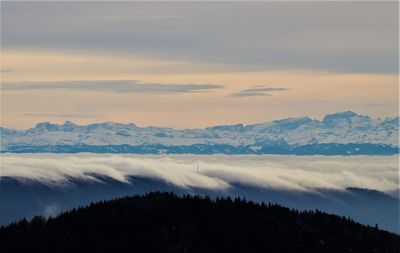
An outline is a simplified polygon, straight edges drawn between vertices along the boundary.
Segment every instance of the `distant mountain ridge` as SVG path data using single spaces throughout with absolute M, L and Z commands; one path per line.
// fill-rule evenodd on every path
M 163 153 L 212 154 L 216 153 L 235 154 L 286 154 L 309 155 L 319 154 L 326 155 L 383 155 L 399 153 L 399 117 L 380 119 L 372 119 L 368 116 L 358 114 L 350 111 L 325 115 L 322 121 L 312 119 L 308 117 L 290 118 L 245 126 L 241 124 L 214 126 L 203 129 L 192 129 L 176 130 L 171 128 L 155 127 L 139 127 L 131 123 L 127 124 L 108 122 L 80 126 L 68 121 L 61 125 L 44 122 L 39 123 L 33 128 L 23 131 L 4 128 L 0 127 L 1 141 L 0 152 L 33 153 L 47 152 L 60 153 L 93 152 L 98 153 Z

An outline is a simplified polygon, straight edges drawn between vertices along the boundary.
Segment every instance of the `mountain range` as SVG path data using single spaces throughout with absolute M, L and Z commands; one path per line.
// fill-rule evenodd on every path
M 80 126 L 68 121 L 61 125 L 44 122 L 39 123 L 33 128 L 25 130 L 17 130 L 0 127 L 1 141 L 0 152 L 27 153 L 74 153 L 83 152 L 106 153 L 171 154 L 284 154 L 307 155 L 390 155 L 399 153 L 399 117 L 375 119 L 349 111 L 326 115 L 321 121 L 306 117 L 282 119 L 264 123 L 248 125 L 239 124 L 214 126 L 203 129 L 190 129 L 178 130 L 170 128 L 149 126 L 150 127 L 139 127 L 132 123 L 126 124 L 107 122 Z

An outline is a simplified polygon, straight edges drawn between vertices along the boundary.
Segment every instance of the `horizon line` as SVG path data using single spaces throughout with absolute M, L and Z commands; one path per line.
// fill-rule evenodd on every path
M 270 123 L 278 121 L 293 119 L 303 119 L 307 118 L 313 121 L 323 122 L 326 116 L 339 114 L 350 113 L 354 114 L 357 116 L 367 117 L 371 119 L 379 120 L 383 120 L 399 118 L 399 115 L 395 116 L 389 116 L 374 118 L 372 118 L 368 115 L 360 114 L 351 110 L 347 110 L 345 111 L 341 111 L 330 113 L 325 114 L 325 116 L 320 119 L 312 118 L 308 116 L 291 117 L 287 117 L 275 119 L 271 121 L 265 121 L 256 123 L 244 124 L 240 122 L 228 124 L 210 125 L 205 127 L 183 128 L 177 128 L 173 127 L 152 125 L 142 126 L 136 124 L 132 122 L 125 123 L 113 121 L 102 121 L 86 124 L 75 124 L 72 120 L 67 120 L 62 124 L 53 123 L 49 121 L 38 121 L 33 127 L 22 129 L 15 128 L 5 127 L 0 123 L 0 128 L 21 131 L 27 130 L 35 128 L 40 124 L 48 124 L 52 125 L 61 126 L 68 124 L 71 124 L 80 127 L 85 127 L 98 124 L 105 124 L 110 123 L 124 125 L 132 125 L 139 128 L 152 128 L 150 127 L 162 128 L 178 130 L 205 129 L 214 127 L 225 126 L 240 126 L 244 127 L 261 124 Z

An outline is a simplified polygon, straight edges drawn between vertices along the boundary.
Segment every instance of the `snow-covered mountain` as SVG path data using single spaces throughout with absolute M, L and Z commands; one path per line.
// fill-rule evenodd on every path
M 239 154 L 263 154 L 267 153 L 290 154 L 389 154 L 398 153 L 399 141 L 399 118 L 375 119 L 349 111 L 326 115 L 322 121 L 311 119 L 307 117 L 282 119 L 270 122 L 245 126 L 241 124 L 233 125 L 214 126 L 203 129 L 194 129 L 176 130 L 171 128 L 151 127 L 138 127 L 133 124 L 124 124 L 108 122 L 80 126 L 68 121 L 62 125 L 52 124 L 47 122 L 39 123 L 33 128 L 23 131 L 1 128 L 1 152 L 91 152 L 102 153 L 106 152 L 119 153 L 198 153 L 209 154 L 216 153 Z

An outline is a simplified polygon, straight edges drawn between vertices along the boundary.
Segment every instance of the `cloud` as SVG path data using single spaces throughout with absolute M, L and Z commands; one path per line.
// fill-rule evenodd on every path
M 380 103 L 356 103 L 354 104 L 349 104 L 352 106 L 368 107 L 393 107 L 397 105 L 392 105 Z
M 164 15 L 150 14 L 148 15 L 118 15 L 102 17 L 102 19 L 104 19 L 110 21 L 155 21 L 173 19 L 180 19 L 185 17 L 181 15 Z
M 62 118 L 98 118 L 98 116 L 94 115 L 75 114 L 60 114 L 42 113 L 23 113 L 24 116 L 39 117 L 45 117 Z
M 14 72 L 14 70 L 12 69 L 0 69 L 0 73 L 2 73 L 2 74 Z
M 2 154 L 2 176 L 36 180 L 52 186 L 59 186 L 68 185 L 71 178 L 79 178 L 85 180 L 98 180 L 91 175 L 95 174 L 106 176 L 128 184 L 127 177 L 132 176 L 160 179 L 176 186 L 188 188 L 194 187 L 199 188 L 224 190 L 236 183 L 272 189 L 280 189 L 302 191 L 313 191 L 317 189 L 330 189 L 343 190 L 348 187 L 354 187 L 374 189 L 386 192 L 391 192 L 399 190 L 397 161 L 397 157 L 303 157 L 281 156 L 228 156 L 224 155 L 204 156 L 193 155 L 177 156 L 152 156 L 97 154 Z M 200 168 L 198 173 L 197 168 L 198 161 Z
M 340 72 L 385 73 L 398 73 L 398 5 L 397 1 L 387 2 L 354 1 L 350 3 L 313 1 L 309 2 L 294 1 L 283 4 L 269 1 L 265 2 L 209 3 L 177 3 L 109 2 L 48 2 L 38 3 L 2 1 L 1 11 L 2 31 L 2 49 L 23 48 L 64 50 L 68 52 L 76 50 L 119 53 L 132 56 L 139 55 L 188 62 L 200 62 L 207 65 L 220 64 L 226 65 L 232 70 L 253 71 L 283 69 L 302 69 Z
M 61 212 L 61 207 L 55 203 L 51 203 L 44 206 L 43 215 L 46 216 L 44 217 L 55 216 Z
M 375 108 L 380 108 L 378 107 L 386 108 L 390 107 L 394 108 L 396 105 L 392 104 L 382 103 L 338 103 L 330 101 L 318 99 L 314 99 L 309 101 L 311 102 L 323 104 L 331 104 L 349 107 L 349 106 L 354 107 L 354 106 L 356 107 Z
M 223 88 L 225 86 L 213 84 L 171 84 L 149 83 L 143 83 L 132 80 L 101 80 L 97 81 L 73 81 L 51 82 L 15 82 L 5 83 L 1 85 L 1 90 L 12 90 L 16 91 L 21 90 L 79 90 L 84 91 L 107 92 L 125 93 L 127 92 L 132 93 L 155 94 L 180 94 L 187 93 L 208 92 L 211 90 Z
M 232 94 L 228 96 L 231 97 L 244 97 L 263 96 L 271 96 L 272 91 L 273 92 L 288 91 L 288 89 L 284 88 L 266 87 L 258 86 L 254 86 L 254 88 L 246 89 Z

